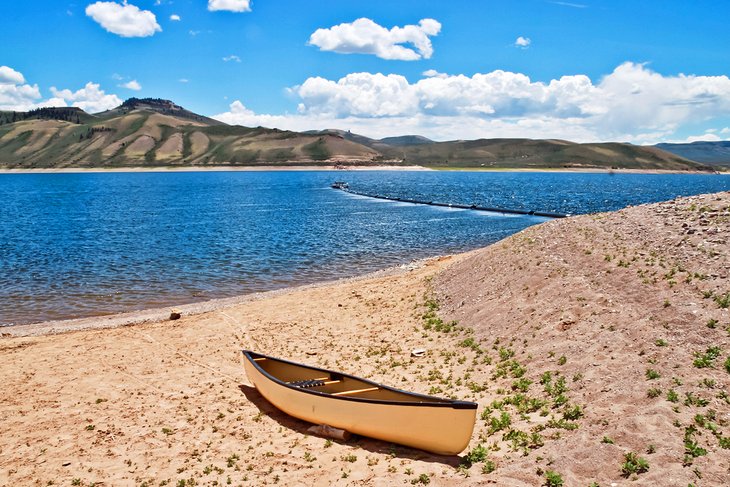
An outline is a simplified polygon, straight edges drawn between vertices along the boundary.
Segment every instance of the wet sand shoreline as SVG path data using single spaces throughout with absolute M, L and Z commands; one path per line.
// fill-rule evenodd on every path
M 120 313 L 100 314 L 82 317 L 22 324 L 13 324 L 0 327 L 0 336 L 9 337 L 38 336 L 93 329 L 106 329 L 148 323 L 167 321 L 173 310 L 186 317 L 217 311 L 245 303 L 269 299 L 280 295 L 356 282 L 376 278 L 401 275 L 409 271 L 423 267 L 430 261 L 446 258 L 467 255 L 469 252 L 447 256 L 434 256 L 417 260 L 407 263 L 393 266 L 359 275 L 344 277 L 339 279 L 288 286 L 283 288 L 212 299 L 168 306 L 145 308 Z

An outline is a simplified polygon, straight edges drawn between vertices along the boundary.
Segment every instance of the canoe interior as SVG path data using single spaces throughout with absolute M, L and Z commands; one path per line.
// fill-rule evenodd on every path
M 265 373 L 287 385 L 299 388 L 306 392 L 314 392 L 326 394 L 341 398 L 371 400 L 392 402 L 443 405 L 465 404 L 465 403 L 402 391 L 352 376 L 322 369 L 318 369 L 299 364 L 260 355 L 252 352 L 248 352 L 252 359 Z M 307 384 L 301 387 L 297 386 L 302 381 L 315 381 L 315 385 L 311 386 Z

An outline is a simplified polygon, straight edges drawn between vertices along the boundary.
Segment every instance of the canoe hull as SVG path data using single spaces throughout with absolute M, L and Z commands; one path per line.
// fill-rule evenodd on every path
M 248 356 L 244 362 L 247 375 L 262 395 L 277 408 L 294 417 L 317 424 L 325 424 L 357 434 L 424 450 L 443 455 L 456 455 L 468 446 L 476 418 L 476 407 L 463 407 L 474 403 L 456 403 L 456 408 L 439 404 L 431 406 L 425 400 L 409 404 L 400 402 L 365 400 L 330 396 L 325 394 L 308 393 L 290 385 L 274 380 Z

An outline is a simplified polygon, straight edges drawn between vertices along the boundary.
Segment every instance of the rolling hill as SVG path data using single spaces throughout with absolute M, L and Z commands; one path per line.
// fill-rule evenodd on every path
M 581 144 L 559 140 L 503 139 L 437 142 L 415 135 L 374 139 L 340 130 L 296 132 L 258 127 L 231 126 L 210 118 L 193 113 L 168 100 L 131 98 L 112 110 L 91 115 L 77 108 L 44 108 L 27 112 L 0 112 L 0 167 L 13 168 L 241 166 L 272 165 L 417 165 L 458 168 L 617 168 L 704 171 L 704 166 L 654 147 L 642 147 L 619 143 Z
M 524 168 L 593 168 L 679 170 L 701 170 L 701 165 L 657 149 L 641 147 L 622 143 L 586 143 L 582 144 L 561 140 L 499 139 L 481 139 L 470 141 L 454 141 L 412 145 L 401 147 L 407 162 L 415 164 L 426 164 L 449 167 Z
M 273 129 L 232 126 L 195 114 L 165 100 L 139 100 L 133 99 L 112 110 L 78 119 L 74 115 L 69 122 L 65 109 L 46 109 L 42 118 L 22 113 L 0 113 L 0 166 L 15 168 L 178 166 L 209 165 L 296 164 L 318 162 L 333 158 L 345 162 L 371 162 L 380 156 L 376 151 L 334 135 L 309 135 Z

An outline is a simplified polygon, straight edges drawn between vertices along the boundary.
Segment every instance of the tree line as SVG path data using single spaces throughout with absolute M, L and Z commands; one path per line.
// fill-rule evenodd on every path
M 81 109 L 74 107 L 47 107 L 32 110 L 25 112 L 0 112 L 0 125 L 17 122 L 30 119 L 36 119 L 59 120 L 77 124 L 83 123 L 80 116 L 85 114 Z

